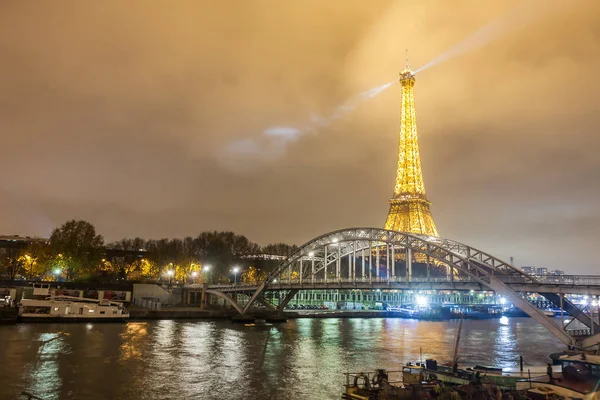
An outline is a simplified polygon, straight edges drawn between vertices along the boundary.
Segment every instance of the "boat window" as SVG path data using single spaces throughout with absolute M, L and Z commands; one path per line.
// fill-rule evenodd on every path
M 600 365 L 590 365 L 591 374 L 596 377 L 600 377 Z
M 54 311 L 58 311 L 59 309 L 59 307 L 54 307 Z
M 94 313 L 94 310 L 93 309 L 89 309 L 88 312 L 90 313 Z
M 105 314 L 105 311 L 100 311 L 100 314 Z
M 23 307 L 23 312 L 26 313 L 42 314 L 46 314 L 50 312 L 50 306 L 27 306 Z
M 117 314 L 117 310 L 113 310 L 113 314 Z

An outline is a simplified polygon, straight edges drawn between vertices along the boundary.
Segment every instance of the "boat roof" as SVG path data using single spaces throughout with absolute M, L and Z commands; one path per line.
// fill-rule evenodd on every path
M 600 356 L 597 355 L 585 354 L 585 360 L 583 357 L 583 352 L 582 354 L 568 355 L 563 355 L 559 357 L 560 362 L 561 361 L 568 361 L 575 362 L 592 364 L 596 364 L 600 365 Z
M 122 305 L 122 303 L 105 299 L 99 299 L 83 298 L 71 296 L 52 296 L 44 299 L 23 299 L 22 301 L 26 300 L 27 301 L 40 301 L 63 302 L 71 302 L 92 303 L 107 303 L 111 305 Z

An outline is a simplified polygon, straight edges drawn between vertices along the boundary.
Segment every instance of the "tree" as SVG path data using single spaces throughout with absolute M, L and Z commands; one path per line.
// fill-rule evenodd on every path
M 22 268 L 22 266 L 18 261 L 18 249 L 12 248 L 2 248 L 0 251 L 0 269 L 5 277 L 12 281 L 19 276 Z
M 262 281 L 266 279 L 267 273 L 253 266 L 249 266 L 241 275 L 241 281 L 244 282 L 258 282 Z
M 261 252 L 265 254 L 285 256 L 291 256 L 294 252 L 298 250 L 298 246 L 294 245 L 290 245 L 283 243 L 276 243 L 270 244 L 262 247 Z
M 231 267 L 237 264 L 242 264 L 240 258 L 244 254 L 258 254 L 261 247 L 251 241 L 243 235 L 237 235 L 232 232 L 215 232 L 202 232 L 195 240 L 200 251 L 199 254 L 206 265 L 212 266 L 211 275 L 215 281 L 227 280 L 230 273 Z
M 28 279 L 42 279 L 49 271 L 49 263 L 50 257 L 49 248 L 45 243 L 33 242 L 21 251 L 17 260 L 21 266 L 21 273 Z
M 94 226 L 87 221 L 79 220 L 80 221 L 72 220 L 65 223 L 53 231 L 50 237 L 50 243 L 55 261 L 62 268 L 62 272 L 67 280 L 79 279 L 84 278 L 92 274 L 98 266 L 102 257 L 101 252 L 104 243 L 102 235 L 97 235 Z

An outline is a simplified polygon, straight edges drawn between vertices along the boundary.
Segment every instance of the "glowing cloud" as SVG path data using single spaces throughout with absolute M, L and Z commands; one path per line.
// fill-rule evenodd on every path
M 417 73 L 435 65 L 455 57 L 481 48 L 499 38 L 512 32 L 522 29 L 541 17 L 550 15 L 569 3 L 565 1 L 547 1 L 542 8 L 539 1 L 529 0 L 525 0 L 520 2 L 505 14 L 495 19 L 438 56 L 415 71 Z

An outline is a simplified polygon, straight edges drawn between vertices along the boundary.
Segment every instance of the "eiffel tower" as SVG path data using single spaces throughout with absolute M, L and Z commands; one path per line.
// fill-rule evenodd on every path
M 419 150 L 414 99 L 414 86 L 415 80 L 413 72 L 409 69 L 407 57 L 405 69 L 401 72 L 399 81 L 402 88 L 401 115 L 399 138 L 398 159 L 395 184 L 393 196 L 389 201 L 390 207 L 384 228 L 389 230 L 414 233 L 437 237 L 439 236 L 430 211 L 430 203 L 426 196 L 422 173 Z

